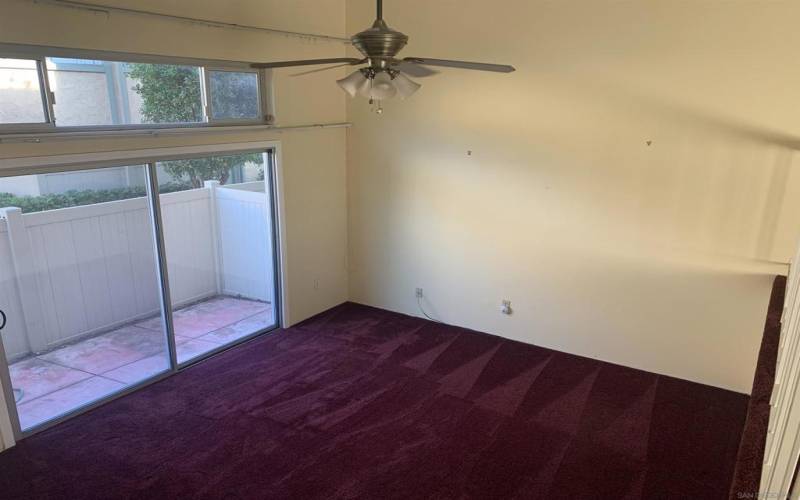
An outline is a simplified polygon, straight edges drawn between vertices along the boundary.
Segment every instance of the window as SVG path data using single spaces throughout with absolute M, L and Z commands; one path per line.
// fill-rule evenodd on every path
M 71 59 L 61 59 L 55 60 L 47 58 L 49 84 L 54 96 L 54 117 L 59 126 L 109 125 L 122 123 L 113 112 L 117 104 L 110 79 L 114 69 L 114 62 L 106 65 L 98 61 Z
M 258 74 L 254 72 L 209 71 L 209 87 L 211 99 L 211 110 L 210 115 L 213 120 L 247 120 L 258 119 L 260 112 L 259 97 Z
M 18 132 L 47 128 L 51 131 L 67 128 L 87 127 L 100 128 L 142 128 L 264 123 L 268 114 L 262 95 L 263 70 L 252 70 L 241 63 L 231 63 L 230 67 L 218 63 L 211 69 L 201 65 L 182 64 L 161 58 L 150 63 L 146 58 L 130 57 L 137 62 L 75 57 L 62 57 L 35 56 L 25 59 L 0 59 L 0 127 Z M 96 54 L 78 51 L 75 55 Z
M 201 68 L 190 66 L 70 59 L 59 59 L 47 58 L 50 86 L 55 98 L 54 113 L 57 126 L 99 126 L 153 124 L 164 125 L 196 124 L 204 122 L 201 75 Z
M 47 117 L 40 69 L 38 60 L 0 58 L 0 119 L 0 124 L 43 124 L 47 122 Z

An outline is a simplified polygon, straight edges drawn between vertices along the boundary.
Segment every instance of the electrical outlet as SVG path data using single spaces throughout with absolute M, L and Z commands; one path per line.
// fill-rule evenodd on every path
M 511 307 L 511 301 L 509 300 L 503 300 L 502 303 L 501 307 L 501 311 L 503 314 L 510 315 L 513 313 L 513 309 Z
M 421 288 L 416 288 L 415 291 L 415 296 L 418 298 L 422 298 L 423 296 L 423 289 Z
M 314 280 L 313 286 L 314 290 L 318 290 L 319 288 L 320 281 L 318 278 Z

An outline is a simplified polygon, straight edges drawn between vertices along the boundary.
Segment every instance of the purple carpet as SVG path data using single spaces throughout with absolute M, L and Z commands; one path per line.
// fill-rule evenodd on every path
M 747 396 L 355 304 L 344 304 L 288 330 L 262 337 L 28 439 L 0 456 L 0 491 L 4 498 L 298 498 L 399 498 L 686 499 L 727 499 L 748 403 Z

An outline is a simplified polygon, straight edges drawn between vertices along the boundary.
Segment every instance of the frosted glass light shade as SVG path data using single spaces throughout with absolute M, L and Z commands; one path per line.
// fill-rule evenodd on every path
M 383 100 L 393 98 L 397 93 L 397 89 L 393 83 L 390 75 L 385 72 L 379 72 L 372 81 L 372 85 L 370 91 L 370 97 L 376 100 Z
M 413 81 L 406 76 L 402 73 L 398 73 L 393 80 L 394 85 L 397 90 L 400 96 L 404 99 L 409 97 L 417 91 L 421 86 L 421 85 Z
M 365 88 L 368 88 L 369 80 L 364 76 L 360 70 L 357 70 L 343 79 L 337 80 L 337 84 L 352 97 L 355 97 L 359 92 L 363 92 Z
M 363 82 L 359 86 L 357 91 L 360 96 L 368 98 L 370 97 L 370 90 L 372 83 L 371 79 L 365 78 Z

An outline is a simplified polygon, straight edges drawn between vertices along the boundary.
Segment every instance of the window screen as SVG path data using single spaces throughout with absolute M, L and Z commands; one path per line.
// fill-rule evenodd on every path
M 209 89 L 211 109 L 211 118 L 217 120 L 251 120 L 259 118 L 260 112 L 258 74 L 253 72 L 216 71 L 212 69 L 209 73 Z

